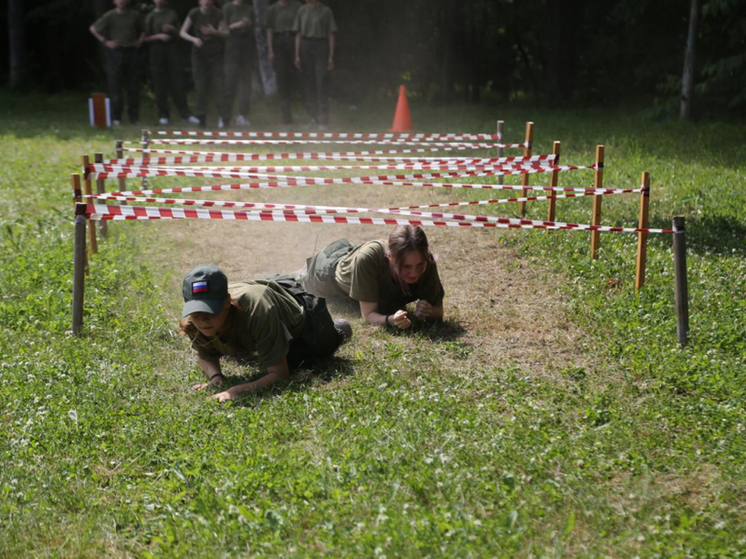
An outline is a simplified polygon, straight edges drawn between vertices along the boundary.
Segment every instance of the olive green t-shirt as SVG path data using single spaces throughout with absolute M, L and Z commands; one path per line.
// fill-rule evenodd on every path
M 214 359 L 223 356 L 236 356 L 256 353 L 260 364 L 266 367 L 275 365 L 287 356 L 292 340 L 302 333 L 305 319 L 305 310 L 276 282 L 264 280 L 230 283 L 228 287 L 231 297 L 238 304 L 239 308 L 232 307 L 228 319 L 232 324 L 230 333 L 224 337 L 207 338 L 199 332 L 192 339 L 192 346 L 201 358 Z
M 189 34 L 204 41 L 213 41 L 220 40 L 221 37 L 212 35 L 206 36 L 202 34 L 202 26 L 212 26 L 217 30 L 224 19 L 223 12 L 218 8 L 214 8 L 207 13 L 203 13 L 200 8 L 194 8 L 187 14 L 192 22 L 192 26 L 189 30 Z
M 314 7 L 309 4 L 305 4 L 299 8 L 294 21 L 293 30 L 301 33 L 302 37 L 307 38 L 326 38 L 332 33 L 337 32 L 337 26 L 331 9 L 327 6 L 323 4 Z
M 280 1 L 270 5 L 265 13 L 264 24 L 266 28 L 270 29 L 275 33 L 280 33 L 289 31 L 293 31 L 293 26 L 296 15 L 301 6 L 300 2 L 296 0 L 292 0 L 284 5 Z
M 119 47 L 132 47 L 136 46 L 137 40 L 144 31 L 144 27 L 142 15 L 138 12 L 129 8 L 121 12 L 115 9 L 107 12 L 98 20 L 93 24 L 96 31 L 102 35 L 108 40 L 113 40 L 117 41 Z
M 145 33 L 149 36 L 167 32 L 163 30 L 163 25 L 171 25 L 174 29 L 167 33 L 174 39 L 178 35 L 181 25 L 176 12 L 172 9 L 168 8 L 163 10 L 154 10 L 149 13 L 145 20 Z
M 444 290 L 440 281 L 436 263 L 428 260 L 426 269 L 416 284 L 411 284 L 409 296 L 403 293 L 399 284 L 393 277 L 387 257 L 385 241 L 370 241 L 357 247 L 338 262 L 335 273 L 335 279 L 340 288 L 354 300 L 366 302 L 378 302 L 378 312 L 388 314 L 403 308 L 408 303 L 422 298 L 434 306 L 441 306 L 444 296 Z
M 255 22 L 254 11 L 252 5 L 245 3 L 237 5 L 232 2 L 225 3 L 222 8 L 225 20 L 228 26 L 245 18 L 248 18 L 250 23 L 248 27 L 229 30 L 229 35 L 228 40 L 235 38 L 243 39 L 253 37 L 254 26 Z

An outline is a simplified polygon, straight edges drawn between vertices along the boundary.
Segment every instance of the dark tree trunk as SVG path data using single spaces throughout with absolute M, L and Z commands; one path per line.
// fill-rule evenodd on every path
M 255 33 L 259 74 L 264 94 L 269 96 L 275 94 L 277 90 L 276 78 L 273 67 L 268 58 L 268 48 L 265 30 L 263 26 L 264 15 L 268 7 L 269 0 L 253 0 L 254 11 L 257 18 L 257 22 L 255 28 Z
M 27 57 L 25 37 L 25 22 L 23 0 L 8 0 L 8 23 L 9 45 L 10 77 L 9 84 L 11 88 L 18 88 L 24 84 L 27 73 Z
M 453 67 L 453 55 L 456 45 L 456 14 L 457 0 L 444 0 L 440 26 L 442 54 L 441 52 L 440 81 L 440 85 L 443 103 L 449 103 L 452 98 L 454 76 Z
M 692 109 L 694 89 L 695 65 L 696 43 L 696 39 L 698 23 L 699 0 L 691 0 L 690 7 L 690 15 L 689 28 L 686 46 L 682 83 L 682 88 L 680 108 L 680 120 L 690 120 L 692 115 Z
M 548 39 L 545 49 L 546 55 L 546 87 L 551 99 L 560 102 L 572 94 L 572 86 L 574 79 L 575 39 L 578 30 L 573 28 L 573 18 L 578 18 L 579 2 L 575 0 L 549 0 L 548 5 L 549 26 Z

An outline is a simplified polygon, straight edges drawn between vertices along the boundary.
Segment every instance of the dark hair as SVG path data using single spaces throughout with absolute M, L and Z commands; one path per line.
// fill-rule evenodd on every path
M 404 255 L 412 251 L 419 252 L 426 263 L 432 263 L 434 260 L 429 250 L 429 245 L 426 235 L 421 227 L 409 225 L 400 225 L 395 228 L 390 235 L 388 241 L 388 252 L 391 271 L 393 276 L 398 282 L 403 293 L 410 296 L 409 285 L 399 278 L 399 271 Z

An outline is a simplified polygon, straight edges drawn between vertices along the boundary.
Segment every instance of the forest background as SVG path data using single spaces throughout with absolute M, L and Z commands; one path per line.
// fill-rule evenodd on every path
M 350 105 L 394 94 L 399 83 L 407 85 L 410 94 L 435 103 L 495 103 L 525 101 L 551 106 L 609 106 L 628 104 L 646 108 L 653 117 L 673 116 L 679 109 L 686 51 L 692 64 L 695 106 L 693 117 L 716 118 L 746 113 L 746 2 L 733 0 L 609 0 L 602 2 L 581 0 L 408 0 L 405 7 L 400 0 L 356 1 L 328 0 L 339 26 L 333 98 Z M 7 9 L 0 14 L 2 28 L 7 28 L 9 40 L 0 43 L 0 82 L 15 88 L 32 88 L 47 93 L 104 88 L 103 51 L 88 31 L 88 26 L 113 5 L 110 0 L 9 0 Z M 263 79 L 256 79 L 257 93 L 272 93 L 271 71 L 260 43 Z M 170 0 L 170 4 L 183 19 L 196 0 Z M 256 11 L 263 13 L 270 0 L 253 0 Z M 153 8 L 151 2 L 131 2 L 144 13 Z M 188 57 L 184 55 L 184 71 L 188 73 Z M 256 30 L 261 44 L 261 29 Z

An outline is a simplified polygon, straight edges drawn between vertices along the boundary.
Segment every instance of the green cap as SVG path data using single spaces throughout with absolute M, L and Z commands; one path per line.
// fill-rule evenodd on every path
M 228 292 L 228 284 L 226 275 L 215 265 L 201 265 L 192 269 L 184 278 L 182 288 L 184 303 L 182 316 L 185 317 L 195 312 L 204 312 L 212 314 L 219 314 L 223 309 Z

